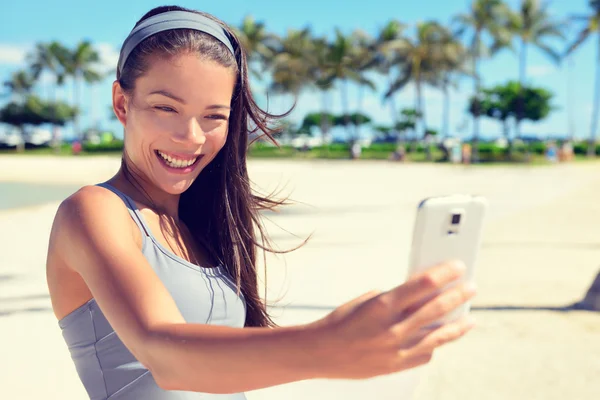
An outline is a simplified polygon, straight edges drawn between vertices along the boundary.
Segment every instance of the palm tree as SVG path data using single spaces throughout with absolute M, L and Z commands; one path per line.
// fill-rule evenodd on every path
M 330 44 L 325 37 L 314 38 L 311 48 L 312 48 L 307 61 L 310 65 L 310 78 L 317 89 L 321 91 L 322 99 L 322 105 L 320 121 L 320 128 L 324 143 L 325 143 L 331 122 L 330 119 L 328 93 L 332 85 L 325 80 L 330 75 L 331 65 L 329 61 L 331 48 Z
M 334 41 L 331 45 L 328 61 L 330 65 L 327 76 L 324 77 L 323 84 L 327 86 L 332 84 L 337 81 L 341 81 L 340 92 L 341 96 L 342 112 L 344 116 L 344 125 L 347 131 L 350 122 L 349 105 L 347 88 L 349 81 L 355 82 L 359 84 L 374 87 L 373 83 L 364 77 L 363 73 L 355 69 L 356 62 L 355 53 L 355 38 L 351 35 L 346 36 L 338 29 L 336 29 L 336 36 Z
M 234 30 L 240 41 L 242 46 L 246 52 L 248 59 L 252 76 L 262 81 L 263 74 L 270 64 L 274 55 L 274 51 L 277 45 L 277 39 L 276 35 L 267 32 L 264 22 L 256 22 L 252 16 L 248 15 L 243 20 L 239 28 L 233 27 Z
M 3 82 L 3 84 L 9 91 L 8 95 L 12 96 L 12 104 L 18 108 L 20 107 L 17 103 L 25 104 L 29 98 L 31 98 L 30 94 L 35 84 L 35 80 L 30 71 L 21 70 L 13 73 L 10 80 Z M 17 151 L 20 152 L 24 151 L 25 147 L 24 141 L 20 141 L 17 145 Z M 20 134 L 23 134 L 22 129 Z
M 422 131 L 420 136 L 424 137 L 427 131 L 427 127 L 425 107 L 423 100 L 423 84 L 434 82 L 434 77 L 438 75 L 445 66 L 444 61 L 447 51 L 444 47 L 447 34 L 444 28 L 438 22 L 430 21 L 431 22 L 418 23 L 416 27 L 416 34 L 414 38 L 405 38 L 396 42 L 394 45 L 400 66 L 401 73 L 391 85 L 385 95 L 387 98 L 402 89 L 410 81 L 414 82 L 415 88 L 415 108 Z
M 565 39 L 563 32 L 564 24 L 553 19 L 547 9 L 548 3 L 541 5 L 538 0 L 522 0 L 519 12 L 514 15 L 513 29 L 513 33 L 520 38 L 521 44 L 519 68 L 519 80 L 522 88 L 526 83 L 526 71 L 528 46 L 532 45 L 540 50 L 554 62 L 558 64 L 561 59 L 560 54 L 544 41 L 555 39 Z M 521 135 L 520 128 L 520 123 L 522 119 L 524 107 L 522 93 L 519 97 L 518 107 L 515 128 L 515 134 L 518 139 Z
M 30 72 L 22 70 L 13 73 L 10 80 L 4 82 L 3 84 L 9 91 L 9 95 L 13 96 L 13 101 L 16 101 L 18 99 L 24 99 L 25 96 L 31 93 L 31 89 L 32 90 L 35 83 L 35 79 Z
M 100 61 L 98 53 L 89 41 L 81 41 L 72 52 L 70 51 L 62 56 L 61 61 L 65 68 L 66 73 L 73 76 L 75 82 L 74 91 L 75 104 L 78 109 L 77 117 L 75 117 L 74 124 L 75 135 L 80 136 L 79 118 L 81 110 L 81 98 L 82 80 L 87 83 L 93 83 L 101 80 L 104 77 L 94 69 L 94 65 Z
M 468 42 L 473 66 L 472 71 L 474 75 L 474 86 L 475 98 L 479 100 L 481 93 L 481 77 L 479 71 L 479 62 L 482 57 L 495 54 L 499 50 L 509 45 L 511 40 L 510 23 L 512 18 L 510 10 L 506 4 L 501 0 L 473 0 L 470 9 L 467 13 L 457 15 L 454 19 L 454 22 L 459 25 L 459 33 L 463 34 L 468 31 L 470 35 Z M 473 162 L 478 162 L 478 142 L 480 133 L 479 112 L 475 112 L 473 116 L 473 147 L 472 152 Z M 489 47 L 484 41 L 486 34 L 490 37 L 492 43 Z
M 589 5 L 591 9 L 591 13 L 584 15 L 572 16 L 572 20 L 578 22 L 583 22 L 584 25 L 577 35 L 577 39 L 567 48 L 566 54 L 569 55 L 579 48 L 584 42 L 594 34 L 597 36 L 597 50 L 596 73 L 594 89 L 594 96 L 591 123 L 589 142 L 587 153 L 589 157 L 595 157 L 595 147 L 598 124 L 598 115 L 600 103 L 600 0 L 590 0 Z
M 360 126 L 366 122 L 362 120 L 363 112 L 362 106 L 365 88 L 375 90 L 375 85 L 372 80 L 368 78 L 366 74 L 376 65 L 377 59 L 375 50 L 375 43 L 372 37 L 362 30 L 357 29 L 352 34 L 354 45 L 354 50 L 351 62 L 352 66 L 359 75 L 358 86 L 359 84 L 358 93 L 355 129 L 355 136 L 357 139 L 360 135 Z
M 397 20 L 391 20 L 381 30 L 375 40 L 374 47 L 375 62 L 374 67 L 380 73 L 388 76 L 388 84 L 390 88 L 394 82 L 394 72 L 400 73 L 397 68 L 401 60 L 401 56 L 397 50 L 404 40 L 404 30 L 406 26 Z M 399 111 L 396 106 L 394 93 L 383 97 L 389 103 L 392 120 L 392 126 L 396 127 L 398 120 L 398 115 Z
M 33 53 L 29 55 L 28 60 L 34 77 L 37 81 L 43 72 L 47 71 L 54 76 L 56 86 L 53 89 L 52 99 L 56 102 L 56 88 L 64 84 L 64 82 L 66 75 L 65 67 L 60 61 L 65 59 L 69 51 L 63 45 L 56 41 L 49 43 L 38 43 Z
M 281 37 L 275 49 L 273 58 L 270 66 L 271 74 L 271 82 L 269 86 L 269 91 L 278 94 L 286 94 L 294 96 L 294 105 L 297 100 L 300 93 L 312 83 L 312 65 L 307 60 L 312 51 L 314 43 L 309 28 L 304 28 L 300 30 L 290 29 L 285 36 Z
M 469 62 L 467 49 L 464 47 L 456 33 L 445 27 L 440 27 L 440 31 L 442 37 L 439 43 L 440 49 L 439 58 L 436 63 L 438 67 L 430 73 L 433 75 L 427 77 L 427 81 L 432 85 L 441 89 L 444 97 L 442 112 L 442 137 L 448 137 L 450 134 L 449 130 L 450 124 L 450 87 L 457 87 L 457 80 L 460 76 L 472 74 L 468 66 Z
M 66 66 L 63 62 L 68 58 L 68 49 L 58 42 L 54 41 L 50 43 L 38 43 L 33 53 L 29 55 L 29 61 L 33 76 L 36 80 L 39 79 L 43 72 L 47 71 L 54 75 L 55 85 L 52 89 L 51 99 L 55 102 L 57 101 L 57 88 L 65 84 L 66 70 Z M 59 136 L 59 125 L 53 125 L 53 132 L 55 140 L 54 144 L 57 151 L 60 149 Z

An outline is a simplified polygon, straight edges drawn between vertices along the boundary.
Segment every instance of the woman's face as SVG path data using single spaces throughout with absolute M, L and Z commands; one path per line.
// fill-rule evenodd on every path
M 189 188 L 198 175 L 215 157 L 224 145 L 227 137 L 231 101 L 236 77 L 233 71 L 214 62 L 202 60 L 195 54 L 185 54 L 171 58 L 153 57 L 148 71 L 136 81 L 133 96 L 125 95 L 116 81 L 113 87 L 113 103 L 117 116 L 125 128 L 125 152 L 133 163 L 136 171 L 141 173 L 151 183 L 163 191 L 172 194 L 180 194 Z

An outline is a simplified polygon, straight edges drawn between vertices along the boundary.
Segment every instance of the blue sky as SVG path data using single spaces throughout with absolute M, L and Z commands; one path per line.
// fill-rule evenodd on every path
M 315 35 L 332 35 L 336 26 L 348 34 L 357 27 L 373 35 L 392 17 L 409 24 L 431 19 L 446 23 L 456 14 L 467 10 L 470 0 L 426 0 L 414 1 L 398 0 L 394 2 L 387 0 L 305 0 L 301 2 L 290 2 L 277 0 L 251 1 L 238 0 L 220 1 L 180 1 L 176 3 L 166 3 L 158 1 L 138 1 L 134 2 L 107 0 L 96 2 L 76 0 L 60 1 L 25 0 L 4 5 L 0 18 L 0 78 L 4 81 L 15 71 L 23 67 L 25 54 L 38 42 L 57 40 L 71 47 L 83 39 L 89 39 L 95 44 L 104 60 L 103 68 L 114 68 L 121 44 L 135 23 L 146 12 L 157 5 L 174 4 L 209 12 L 230 24 L 237 25 L 248 13 L 265 22 L 269 30 L 282 35 L 288 28 L 299 28 L 310 25 Z M 524 134 L 563 135 L 568 131 L 568 107 L 572 107 L 576 136 L 587 137 L 589 133 L 595 60 L 595 40 L 590 40 L 575 55 L 570 73 L 566 63 L 559 67 L 552 64 L 545 56 L 535 49 L 530 50 L 528 62 L 528 79 L 531 83 L 548 88 L 556 94 L 552 104 L 558 109 L 545 121 L 536 124 L 524 123 L 523 130 Z M 98 84 L 84 88 L 82 127 L 88 127 L 96 121 L 103 127 L 120 133 L 122 129 L 116 124 L 109 122 L 107 109 L 111 99 L 110 90 L 113 76 Z M 518 78 L 518 55 L 506 50 L 492 59 L 482 61 L 481 69 L 485 86 Z M 470 128 L 465 112 L 467 99 L 472 94 L 473 82 L 465 78 L 452 93 L 451 131 L 460 136 L 469 136 Z M 390 123 L 390 110 L 381 100 L 385 79 L 377 79 L 378 91 L 366 94 L 363 103 L 363 110 L 381 124 Z M 442 97 L 439 91 L 429 88 L 425 90 L 428 125 L 433 128 L 440 128 L 442 119 Z M 555 0 L 550 3 L 550 10 L 558 17 L 588 13 L 588 0 Z M 299 120 L 307 112 L 320 110 L 321 98 L 318 93 L 307 92 L 303 94 L 292 117 Z M 414 105 L 414 89 L 409 86 L 396 96 L 398 107 Z M 500 135 L 500 125 L 485 119 L 481 125 L 485 136 Z M 272 111 L 282 111 L 289 103 L 289 99 L 278 97 L 270 101 Z M 339 92 L 334 90 L 329 96 L 332 112 L 341 112 Z M 58 91 L 59 98 L 72 102 L 72 81 Z M 356 109 L 357 89 L 350 88 L 350 107 Z M 48 85 L 41 84 L 37 89 L 42 96 L 48 96 Z M 572 79 L 571 99 L 567 90 L 567 79 Z M 521 0 L 508 0 L 508 4 L 515 8 Z M 258 93 L 261 83 L 255 83 Z

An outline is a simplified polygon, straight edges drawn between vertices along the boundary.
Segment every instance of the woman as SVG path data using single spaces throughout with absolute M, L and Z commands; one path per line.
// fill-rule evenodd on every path
M 81 379 L 91 399 L 191 399 L 206 398 L 243 399 L 246 391 L 312 378 L 361 379 L 403 370 L 428 362 L 434 349 L 465 334 L 473 325 L 464 320 L 430 331 L 420 329 L 473 296 L 473 290 L 462 286 L 449 290 L 439 290 L 462 276 L 463 269 L 456 263 L 442 264 L 387 293 L 369 293 L 339 308 L 321 320 L 301 326 L 275 327 L 257 290 L 256 249 L 264 244 L 255 237 L 259 210 L 277 203 L 252 195 L 245 164 L 249 122 L 270 135 L 267 122 L 273 117 L 256 106 L 249 89 L 246 58 L 233 32 L 212 16 L 176 7 L 159 7 L 144 15 L 123 44 L 113 89 L 113 108 L 126 133 L 122 165 L 114 177 L 101 184 L 84 187 L 60 204 L 52 229 L 47 264 L 48 281 L 53 307 Z

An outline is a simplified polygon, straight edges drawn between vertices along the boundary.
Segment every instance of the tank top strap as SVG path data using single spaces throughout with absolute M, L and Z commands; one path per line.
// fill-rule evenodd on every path
M 138 226 L 141 231 L 148 237 L 152 237 L 151 231 L 147 225 L 145 221 L 138 208 L 130 197 L 113 186 L 107 183 L 100 183 L 96 185 L 107 189 L 111 191 L 121 198 L 125 204 L 128 210 L 134 221 Z

